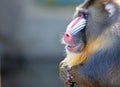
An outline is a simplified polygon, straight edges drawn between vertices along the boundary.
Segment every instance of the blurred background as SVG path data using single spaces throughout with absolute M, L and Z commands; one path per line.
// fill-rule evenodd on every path
M 2 87 L 64 87 L 63 83 L 59 78 L 59 62 L 64 59 L 65 55 L 64 49 L 64 45 L 62 45 L 60 41 L 64 32 L 65 32 L 67 24 L 70 22 L 76 6 L 80 4 L 84 0 L 1 0 L 0 3 L 0 58 L 1 76 L 1 80 L 0 84 L 2 84 Z

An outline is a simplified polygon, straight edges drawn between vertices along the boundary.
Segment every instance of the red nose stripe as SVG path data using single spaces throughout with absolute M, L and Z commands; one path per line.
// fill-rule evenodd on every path
M 70 32 L 71 32 L 73 28 L 83 17 L 83 15 L 82 15 L 79 17 L 78 18 L 72 25 L 69 31 Z

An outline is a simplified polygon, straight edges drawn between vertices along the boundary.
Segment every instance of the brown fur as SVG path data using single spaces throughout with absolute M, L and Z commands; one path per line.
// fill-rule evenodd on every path
M 81 65 L 85 64 L 87 61 L 90 55 L 96 51 L 104 47 L 106 47 L 105 43 L 107 43 L 107 39 L 105 42 L 104 37 L 105 36 L 98 36 L 100 37 L 96 40 L 92 42 L 89 42 L 85 47 L 80 53 L 73 53 L 67 52 L 67 57 L 62 61 L 69 65 L 69 67 L 75 66 L 80 64 Z

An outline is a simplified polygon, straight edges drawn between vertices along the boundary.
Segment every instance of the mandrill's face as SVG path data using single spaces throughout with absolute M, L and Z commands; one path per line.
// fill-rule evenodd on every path
M 85 0 L 87 1 L 81 6 L 78 6 L 76 9 L 75 15 L 74 16 L 74 20 L 71 22 L 70 23 L 67 27 L 66 31 L 63 37 L 63 43 L 65 43 L 66 47 L 66 51 L 74 53 L 78 53 L 82 51 L 83 49 L 87 44 L 87 43 L 91 42 L 91 41 L 96 39 L 100 33 L 104 32 L 104 29 L 106 29 L 106 26 L 111 26 L 111 25 L 113 22 L 114 21 L 116 21 L 117 17 L 118 16 L 115 16 L 116 11 L 117 13 L 117 9 L 114 4 L 110 3 L 104 3 L 100 1 L 102 0 L 92 2 L 93 0 L 87 0 L 89 1 Z M 98 3 L 103 3 L 101 4 L 97 5 L 95 4 Z M 110 21 L 112 19 L 113 21 Z M 92 3 L 91 5 L 91 1 Z

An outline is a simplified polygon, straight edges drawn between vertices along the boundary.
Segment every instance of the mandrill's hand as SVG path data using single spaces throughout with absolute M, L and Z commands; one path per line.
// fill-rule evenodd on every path
M 65 83 L 66 87 L 73 87 L 75 83 L 73 79 L 73 76 L 71 75 L 70 74 L 71 69 L 67 64 L 66 62 L 62 61 L 59 66 L 60 68 L 60 77 Z

